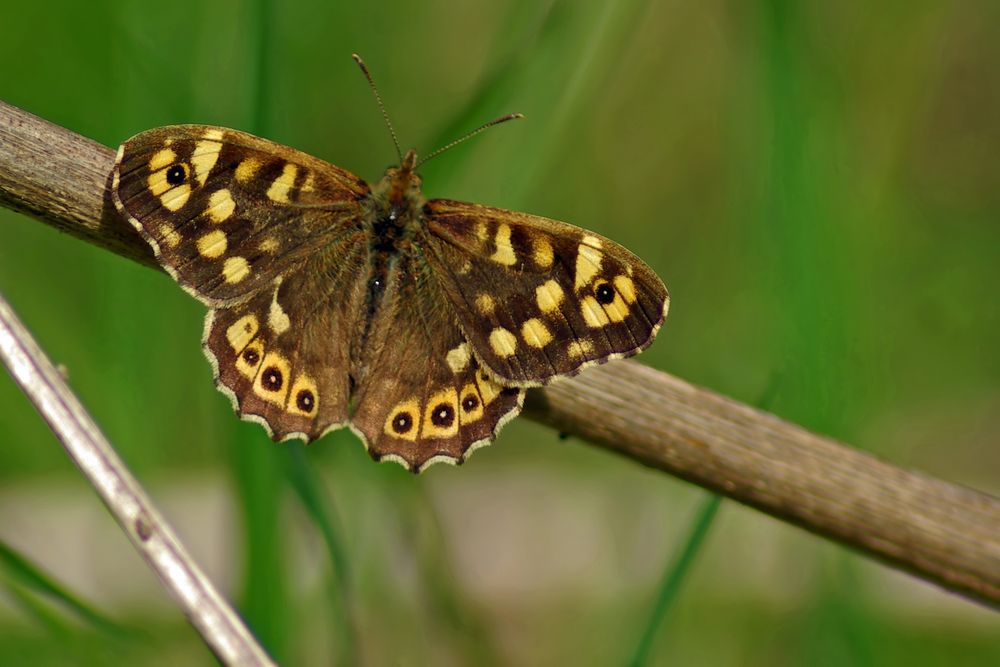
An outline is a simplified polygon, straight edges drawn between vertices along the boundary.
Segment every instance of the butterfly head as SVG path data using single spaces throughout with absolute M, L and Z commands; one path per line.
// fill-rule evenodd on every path
M 397 209 L 403 209 L 423 205 L 423 196 L 421 192 L 422 181 L 415 171 L 417 160 L 416 152 L 411 149 L 404 156 L 399 166 L 388 168 L 375 191 L 382 193 L 392 208 Z

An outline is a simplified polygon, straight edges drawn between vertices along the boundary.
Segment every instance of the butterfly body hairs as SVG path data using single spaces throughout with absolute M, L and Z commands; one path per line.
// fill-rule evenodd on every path
M 415 153 L 411 150 L 372 187 L 354 174 L 302 152 L 237 130 L 203 125 L 175 125 L 148 130 L 129 139 L 119 148 L 111 182 L 115 207 L 149 243 L 162 267 L 187 291 L 209 307 L 202 342 L 217 384 L 242 418 L 260 423 L 275 440 L 298 438 L 311 441 L 334 429 L 350 425 L 376 460 L 393 460 L 416 472 L 436 462 L 460 463 L 476 448 L 492 441 L 501 427 L 520 412 L 526 388 L 574 374 L 590 365 L 636 354 L 649 346 L 665 318 L 670 298 L 662 282 L 649 267 L 621 245 L 569 224 L 536 216 L 452 200 L 423 198 Z

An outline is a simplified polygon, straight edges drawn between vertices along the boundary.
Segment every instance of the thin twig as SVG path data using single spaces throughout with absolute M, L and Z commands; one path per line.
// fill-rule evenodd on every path
M 123 530 L 219 659 L 226 665 L 272 665 L 270 658 L 183 547 L 150 499 L 115 452 L 79 401 L 18 319 L 5 300 L 0 295 L 0 359 L 59 439 L 69 455 L 90 482 Z
M 991 607 L 1000 605 L 1000 499 L 894 466 L 837 442 L 635 362 L 615 362 L 530 393 L 527 416 L 690 481 L 857 550 Z M 0 102 L 0 204 L 19 210 L 112 251 L 151 265 L 149 250 L 127 224 L 109 212 L 106 185 L 113 161 L 111 150 Z

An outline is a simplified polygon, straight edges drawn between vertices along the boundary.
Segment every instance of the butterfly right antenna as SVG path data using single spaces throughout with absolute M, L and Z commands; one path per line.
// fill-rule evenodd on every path
M 376 99 L 379 108 L 390 133 L 398 156 L 399 162 L 403 163 L 403 158 L 398 139 L 388 115 L 380 95 L 369 70 L 360 56 L 356 53 L 351 55 L 358 65 L 366 78 Z
M 418 167 L 431 159 L 452 148 L 477 135 L 487 129 L 496 125 L 512 120 L 520 119 L 524 117 L 522 113 L 511 113 L 488 122 L 463 136 L 430 153 L 419 161 L 416 166 Z

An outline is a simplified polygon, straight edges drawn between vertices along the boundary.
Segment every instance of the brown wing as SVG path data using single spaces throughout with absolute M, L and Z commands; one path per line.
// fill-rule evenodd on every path
M 571 374 L 590 364 L 635 355 L 651 344 L 666 315 L 670 299 L 664 284 L 648 266 L 618 243 L 574 226 L 541 217 L 447 200 L 434 200 L 425 205 L 427 258 L 478 359 L 501 383 L 527 387 L 542 384 L 557 376 Z
M 136 135 L 120 147 L 113 174 L 113 196 L 116 206 L 151 245 L 163 267 L 189 292 L 214 308 L 207 316 L 203 344 L 220 390 L 229 396 L 241 417 L 261 423 L 275 439 L 298 436 L 309 440 L 348 421 L 349 349 L 363 308 L 369 247 L 360 222 L 368 186 L 356 176 L 306 154 L 235 130 L 208 126 L 186 125 L 159 128 Z
M 503 424 L 520 412 L 524 389 L 505 388 L 483 373 L 454 317 L 454 313 L 430 275 L 430 268 L 417 248 L 410 254 L 404 254 L 390 276 L 383 299 L 372 320 L 371 331 L 360 354 L 353 426 L 374 458 L 395 461 L 416 472 L 436 462 L 461 463 L 474 448 L 489 443 Z
M 364 307 L 368 254 L 366 239 L 359 231 L 318 252 L 300 268 L 275 279 L 270 289 L 261 290 L 247 301 L 208 312 L 203 346 L 213 368 L 217 387 L 230 398 L 242 418 L 263 424 L 275 440 L 297 437 L 310 441 L 348 421 L 350 350 Z
M 361 215 L 360 201 L 370 192 L 368 186 L 358 177 L 309 155 L 242 132 L 212 126 L 184 125 L 153 129 L 136 135 L 120 147 L 113 174 L 113 198 L 117 208 L 151 245 L 160 262 L 185 290 L 212 306 L 231 304 L 270 286 L 274 278 L 297 266 L 315 249 L 350 231 Z

